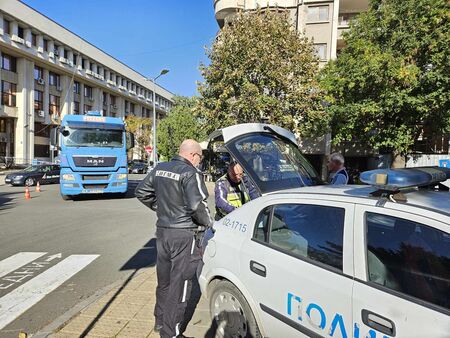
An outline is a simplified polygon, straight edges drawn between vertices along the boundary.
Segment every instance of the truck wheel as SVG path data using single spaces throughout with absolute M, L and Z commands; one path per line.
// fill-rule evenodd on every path
M 71 196 L 69 195 L 67 195 L 61 194 L 62 199 L 65 201 L 71 200 Z
M 35 181 L 32 177 L 30 177 L 26 179 L 24 183 L 25 185 L 26 186 L 31 187 L 29 186 L 34 186 L 36 182 Z
M 260 338 L 262 337 L 251 309 L 241 292 L 231 283 L 228 281 L 220 281 L 212 285 L 210 301 L 210 311 L 212 318 L 217 323 L 217 330 L 214 337 L 228 338 L 229 337 L 247 337 Z

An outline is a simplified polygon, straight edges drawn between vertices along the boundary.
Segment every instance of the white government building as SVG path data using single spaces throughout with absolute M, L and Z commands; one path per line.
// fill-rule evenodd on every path
M 153 91 L 156 95 L 157 119 L 161 118 L 171 109 L 173 102 L 173 94 L 162 87 L 145 80 L 144 76 L 67 29 L 21 2 L 14 0 L 0 1 L 0 57 L 1 65 L 0 74 L 2 95 L 0 105 L 0 156 L 12 157 L 17 164 L 28 163 L 33 159 L 50 159 L 49 137 L 51 128 L 55 128 L 65 114 L 80 114 L 92 110 L 102 111 L 104 116 L 121 117 L 132 115 L 143 117 L 152 117 Z

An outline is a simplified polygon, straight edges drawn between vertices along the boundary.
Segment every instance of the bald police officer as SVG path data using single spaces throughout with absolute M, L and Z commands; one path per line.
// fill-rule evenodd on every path
M 157 241 L 157 281 L 155 314 L 155 331 L 160 331 L 161 338 L 172 337 L 184 337 L 180 330 L 180 326 L 183 319 L 189 295 L 188 286 L 190 279 L 194 276 L 197 266 L 201 259 L 199 233 L 212 224 L 212 220 L 207 204 L 208 193 L 201 173 L 197 168 L 202 160 L 202 151 L 200 146 L 195 140 L 184 140 L 180 147 L 179 155 L 174 157 L 170 162 L 159 163 L 136 188 L 136 197 L 145 205 L 157 213 L 156 233 Z

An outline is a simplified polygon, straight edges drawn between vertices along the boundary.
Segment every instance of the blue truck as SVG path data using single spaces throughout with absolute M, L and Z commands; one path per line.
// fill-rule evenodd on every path
M 116 193 L 125 196 L 128 186 L 127 151 L 134 147 L 134 134 L 126 132 L 124 122 L 121 118 L 105 117 L 98 112 L 89 112 L 84 115 L 66 115 L 62 120 L 61 125 L 55 133 L 58 137 L 52 137 L 52 144 L 59 144 L 60 171 L 60 194 L 65 201 L 75 195 L 86 194 Z

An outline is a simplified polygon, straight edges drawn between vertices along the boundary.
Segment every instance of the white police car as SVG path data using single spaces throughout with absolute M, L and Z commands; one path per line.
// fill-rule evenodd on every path
M 379 171 L 365 173 L 361 179 L 379 186 L 303 186 L 313 184 L 317 179 L 313 170 L 297 149 L 294 136 L 284 129 L 260 124 L 248 124 L 226 128 L 213 135 L 213 141 L 223 142 L 233 157 L 239 161 L 262 195 L 215 223 L 204 250 L 203 265 L 198 279 L 203 293 L 209 300 L 211 313 L 218 323 L 218 333 L 225 337 L 344 337 L 348 338 L 421 337 L 450 337 L 450 193 L 419 189 L 407 186 L 435 183 L 450 176 L 449 172 L 440 169 Z

